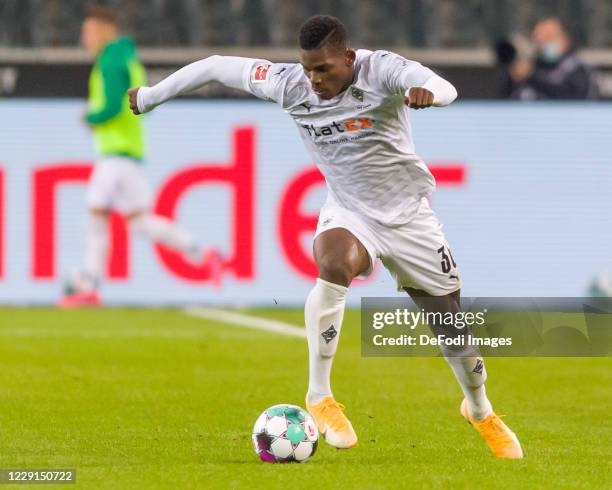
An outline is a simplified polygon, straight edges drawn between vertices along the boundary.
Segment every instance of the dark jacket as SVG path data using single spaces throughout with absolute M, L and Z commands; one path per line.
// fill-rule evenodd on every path
M 538 59 L 535 64 L 534 70 L 529 79 L 520 83 L 514 83 L 506 72 L 502 83 L 501 92 L 504 97 L 521 100 L 556 99 L 597 99 L 597 93 L 593 73 L 579 58 L 575 51 L 571 50 L 556 62 L 552 63 Z

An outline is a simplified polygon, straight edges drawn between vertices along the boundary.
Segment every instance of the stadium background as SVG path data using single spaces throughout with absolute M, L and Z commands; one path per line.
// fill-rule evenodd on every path
M 359 309 L 347 308 L 332 377 L 335 396 L 344 403 L 361 441 L 348 453 L 321 443 L 313 460 L 305 465 L 264 465 L 251 448 L 251 429 L 261 410 L 277 403 L 303 404 L 308 374 L 302 306 L 314 274 L 309 249 L 323 189 L 291 121 L 278 107 L 213 86 L 158 108 L 146 118 L 149 148 L 146 169 L 153 185 L 158 213 L 173 214 L 206 244 L 219 247 L 232 261 L 219 289 L 179 259 L 127 234 L 119 219 L 114 221 L 114 251 L 102 292 L 108 304 L 141 307 L 61 310 L 52 306 L 61 294 L 63 278 L 80 264 L 86 219 L 84 184 L 94 159 L 92 137 L 81 121 L 91 61 L 77 44 L 85 0 L 0 0 L 0 468 L 76 468 L 78 488 L 370 488 L 610 488 L 610 358 L 487 358 L 487 394 L 521 440 L 527 457 L 520 461 L 498 461 L 457 412 L 462 394 L 444 359 L 362 357 Z M 357 47 L 389 48 L 433 67 L 457 86 L 461 98 L 448 108 L 411 112 L 417 149 L 439 179 L 432 199 L 461 267 L 465 296 L 582 296 L 594 277 L 612 269 L 609 251 L 612 238 L 610 133 L 612 110 L 612 3 L 607 0 L 325 0 L 110 0 L 124 15 L 125 31 L 134 34 L 152 83 L 184 64 L 214 53 L 296 61 L 295 37 L 301 20 L 314 13 L 332 13 L 345 20 Z M 497 38 L 528 33 L 535 20 L 552 13 L 565 19 L 584 59 L 596 69 L 600 100 L 532 103 L 496 100 L 499 73 L 492 45 Z M 350 305 L 357 306 L 360 295 L 398 295 L 385 270 L 379 269 L 371 280 L 351 287 Z M 187 308 L 164 307 L 203 304 Z
M 491 46 L 497 39 L 528 32 L 534 20 L 553 13 L 566 20 L 584 58 L 596 68 L 600 96 L 606 99 L 611 40 L 612 6 L 606 1 L 560 2 L 501 1 L 406 2 L 154 1 L 117 1 L 126 32 L 135 35 L 152 83 L 187 62 L 218 52 L 287 61 L 296 60 L 295 33 L 301 19 L 315 12 L 333 12 L 346 21 L 356 47 L 387 47 L 431 66 L 457 86 L 461 98 L 449 108 L 412 113 L 418 151 L 438 177 L 438 191 L 432 199 L 462 269 L 464 294 L 475 296 L 577 296 L 585 293 L 591 280 L 611 265 L 605 250 L 612 241 L 612 217 L 608 194 L 612 178 L 609 151 L 609 124 L 612 108 L 606 101 L 523 103 L 494 100 L 499 72 Z M 310 255 L 310 242 L 324 194 L 292 123 L 279 108 L 213 85 L 182 101 L 173 102 L 147 116 L 148 144 L 147 173 L 153 181 L 159 213 L 172 214 L 196 233 L 201 243 L 219 247 L 229 262 L 221 287 L 214 287 L 206 277 L 177 257 L 128 236 L 118 224 L 110 280 L 102 289 L 108 303 L 162 305 L 199 302 L 237 305 L 300 306 L 316 274 Z M 78 45 L 80 22 L 86 3 L 75 1 L 2 0 L 0 8 L 0 158 L 0 302 L 50 304 L 56 300 L 63 278 L 79 265 L 85 221 L 84 180 L 94 157 L 90 134 L 80 122 L 90 61 Z M 353 304 L 362 296 L 394 294 L 394 287 L 385 270 L 378 270 L 373 278 L 352 288 Z M 185 173 L 191 180 L 172 201 L 172 182 Z M 223 166 L 221 181 L 212 166 Z

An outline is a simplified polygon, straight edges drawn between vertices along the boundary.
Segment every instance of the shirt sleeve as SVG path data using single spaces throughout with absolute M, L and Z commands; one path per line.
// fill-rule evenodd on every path
M 457 96 L 456 89 L 452 84 L 436 74 L 430 69 L 418 62 L 406 59 L 394 53 L 388 52 L 375 52 L 373 56 L 375 56 L 379 71 L 382 77 L 382 82 L 385 87 L 391 94 L 398 95 L 407 95 L 410 89 L 414 87 L 422 87 L 431 91 L 434 95 L 434 106 L 442 106 L 450 104 Z
M 100 110 L 93 112 L 89 112 L 86 117 L 88 123 L 94 125 L 103 124 L 119 114 L 121 110 L 124 97 L 129 86 L 129 75 L 126 66 L 119 61 L 108 58 L 100 61 L 100 69 L 103 80 L 104 90 L 104 105 Z
M 271 70 L 274 65 L 270 61 L 249 58 L 214 55 L 186 66 L 171 75 L 152 87 L 143 87 L 138 91 L 137 98 L 138 108 L 141 113 L 147 112 L 170 99 L 192 91 L 210 82 L 215 81 L 229 87 L 245 91 L 263 99 L 275 100 L 275 85 L 271 81 Z
M 273 101 L 279 103 L 283 100 L 287 79 L 285 75 L 291 71 L 291 64 L 277 64 L 262 60 L 255 60 L 249 68 L 245 80 L 246 90 L 250 93 L 261 99 Z
M 448 81 L 434 73 L 423 85 L 423 88 L 426 88 L 434 94 L 434 98 L 433 105 L 439 107 L 448 105 L 454 101 L 457 96 L 457 92 L 454 86 Z

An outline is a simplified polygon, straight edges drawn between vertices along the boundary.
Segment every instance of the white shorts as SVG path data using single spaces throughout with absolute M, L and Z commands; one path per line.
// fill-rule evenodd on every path
M 340 206 L 329 198 L 321 210 L 315 237 L 329 229 L 344 228 L 351 232 L 365 247 L 370 257 L 370 268 L 362 276 L 366 276 L 371 273 L 375 259 L 379 257 L 385 267 L 395 279 L 400 292 L 406 287 L 422 290 L 434 296 L 444 296 L 461 288 L 458 269 L 442 230 L 442 226 L 431 208 L 427 199 L 423 198 L 419 204 L 419 208 L 413 220 L 404 225 L 392 227 L 364 218 Z
M 102 158 L 96 163 L 88 184 L 87 195 L 87 204 L 90 209 L 113 210 L 125 214 L 148 210 L 151 202 L 151 189 L 140 164 L 130 158 L 118 156 L 109 156 Z

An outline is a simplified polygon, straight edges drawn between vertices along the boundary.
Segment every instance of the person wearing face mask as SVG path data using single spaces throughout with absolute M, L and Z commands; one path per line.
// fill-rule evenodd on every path
M 507 79 L 501 94 L 508 98 L 522 100 L 558 99 L 594 99 L 597 95 L 592 71 L 580 59 L 572 44 L 569 36 L 558 18 L 549 18 L 539 21 L 535 26 L 531 35 L 535 54 L 535 60 L 519 56 L 507 66 Z

